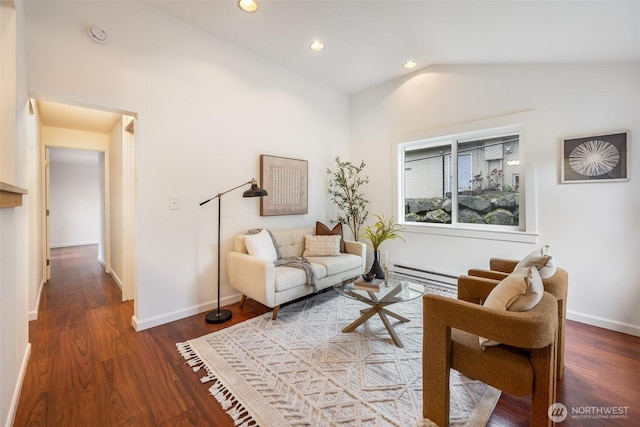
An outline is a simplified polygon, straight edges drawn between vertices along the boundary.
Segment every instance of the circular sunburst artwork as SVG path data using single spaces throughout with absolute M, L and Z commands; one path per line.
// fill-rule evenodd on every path
M 591 177 L 601 176 L 613 170 L 618 164 L 620 160 L 620 152 L 615 146 L 608 142 L 600 140 L 590 140 L 582 143 L 572 150 L 569 156 L 569 163 L 571 168 L 580 175 Z

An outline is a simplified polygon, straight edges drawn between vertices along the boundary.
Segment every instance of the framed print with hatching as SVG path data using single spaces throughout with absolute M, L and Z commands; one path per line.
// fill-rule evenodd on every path
M 260 216 L 286 215 L 303 214 L 308 213 L 308 164 L 307 160 L 302 160 L 266 155 L 260 155 L 260 165 L 261 187 L 267 191 L 268 195 L 260 199 Z
M 569 183 L 629 181 L 628 161 L 628 141 L 629 131 L 563 139 L 562 146 L 561 183 Z

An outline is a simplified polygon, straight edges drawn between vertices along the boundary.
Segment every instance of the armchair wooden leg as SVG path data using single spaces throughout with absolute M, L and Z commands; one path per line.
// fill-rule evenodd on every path
M 423 417 L 427 418 L 434 423 L 441 427 L 447 427 L 449 424 L 450 398 L 449 379 L 450 370 L 444 368 L 440 363 L 437 368 L 441 368 L 441 372 L 426 372 L 423 381 Z M 425 361 L 423 365 L 423 371 L 426 371 L 425 366 L 428 362 Z
M 280 305 L 274 307 L 272 314 L 272 320 L 276 320 L 278 312 L 280 308 Z
M 244 295 L 242 295 L 239 306 L 239 308 L 242 308 L 244 304 L 246 301 L 247 297 Z
M 556 350 L 554 345 L 545 348 L 532 350 L 531 363 L 532 361 L 534 372 L 534 389 L 532 395 L 530 422 L 531 427 L 551 427 L 555 424 L 548 415 L 548 408 L 555 402 L 556 396 L 556 376 L 557 372 L 556 361 Z
M 566 300 L 561 300 L 563 301 L 558 301 L 559 317 L 558 333 L 557 356 L 557 379 L 560 380 L 563 378 L 564 372 L 565 333 L 566 329 Z
M 445 326 L 437 325 L 433 318 L 426 318 L 423 336 L 423 416 L 441 427 L 449 426 L 450 396 L 451 343 L 451 329 Z M 429 316 L 425 305 L 425 317 Z

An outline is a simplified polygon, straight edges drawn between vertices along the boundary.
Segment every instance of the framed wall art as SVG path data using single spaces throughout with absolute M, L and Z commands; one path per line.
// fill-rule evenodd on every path
M 628 158 L 628 131 L 562 139 L 561 183 L 606 182 L 629 181 Z
M 260 199 L 260 216 L 286 215 L 303 214 L 308 213 L 308 164 L 307 160 L 302 160 L 266 155 L 260 155 L 260 165 L 261 187 L 267 191 L 268 195 Z

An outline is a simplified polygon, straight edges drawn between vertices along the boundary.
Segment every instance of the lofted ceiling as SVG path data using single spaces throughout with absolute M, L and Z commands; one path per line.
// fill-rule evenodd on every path
M 392 79 L 415 72 L 433 65 L 452 64 L 484 64 L 640 62 L 640 0 L 616 1 L 510 1 L 357 0 L 258 0 L 259 10 L 251 15 L 241 11 L 236 0 L 140 0 L 150 6 L 175 18 L 303 75 L 348 94 L 352 94 Z M 103 133 L 109 133 L 120 118 L 120 114 L 38 100 L 38 111 L 43 125 Z M 323 52 L 312 52 L 308 45 L 317 38 L 327 45 Z M 410 59 L 418 64 L 413 70 L 405 70 L 401 64 Z
M 259 10 L 251 15 L 240 10 L 235 0 L 146 0 L 147 4 L 182 21 L 272 61 L 348 94 L 352 94 L 392 79 L 433 65 L 454 64 L 640 62 L 640 1 L 517 1 L 343 0 L 258 0 Z M 315 38 L 323 41 L 327 48 L 321 52 L 313 52 L 307 47 Z M 418 64 L 411 72 L 401 65 L 410 59 Z

